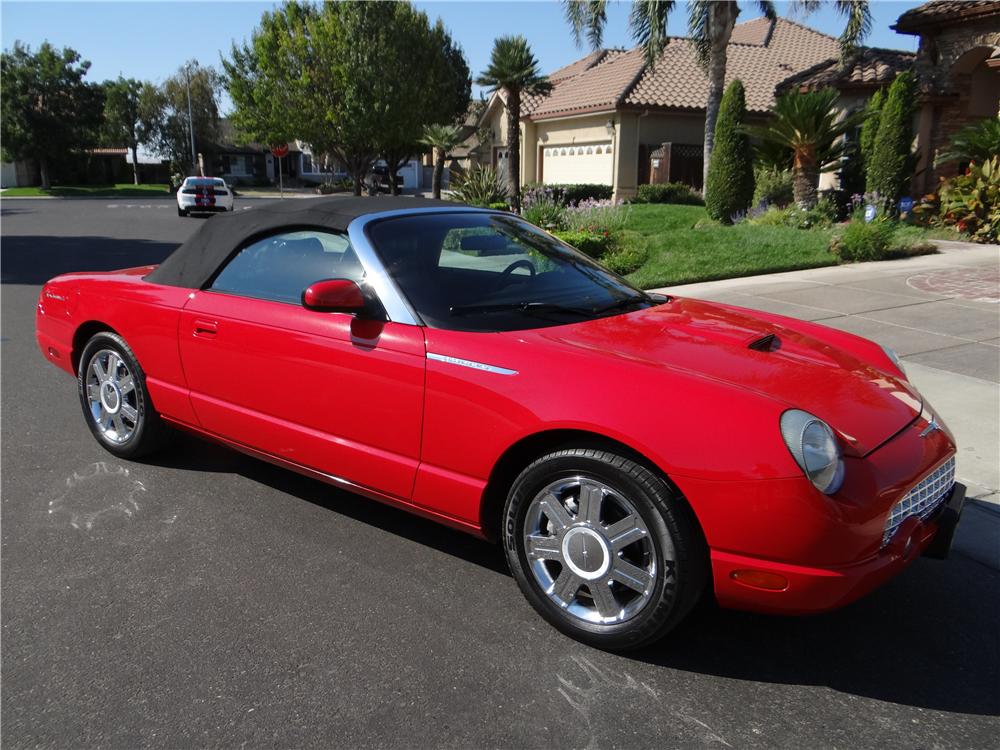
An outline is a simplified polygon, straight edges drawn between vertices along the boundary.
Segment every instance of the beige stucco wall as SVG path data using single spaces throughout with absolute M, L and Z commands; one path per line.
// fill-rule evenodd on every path
M 543 155 L 541 178 L 546 183 L 575 183 L 614 184 L 615 138 L 614 131 L 609 132 L 608 121 L 614 119 L 613 111 L 571 118 L 530 122 L 524 132 L 524 169 L 523 178 L 526 183 L 539 178 L 537 156 L 540 148 L 549 155 Z

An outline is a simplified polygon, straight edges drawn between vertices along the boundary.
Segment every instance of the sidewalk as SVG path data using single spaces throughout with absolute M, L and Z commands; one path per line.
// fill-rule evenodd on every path
M 924 394 L 955 435 L 958 445 L 957 476 L 968 488 L 970 503 L 956 539 L 956 548 L 996 569 L 1000 569 L 1000 330 L 1000 246 L 941 241 L 939 254 L 901 260 L 860 264 L 685 285 L 656 290 L 676 295 L 708 299 L 811 321 L 864 336 L 898 351 L 911 381 Z

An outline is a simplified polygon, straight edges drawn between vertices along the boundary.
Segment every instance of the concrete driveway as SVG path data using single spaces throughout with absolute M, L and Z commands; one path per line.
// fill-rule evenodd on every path
M 658 290 L 676 295 L 709 299 L 811 321 L 858 334 L 894 349 L 903 360 L 908 376 L 948 424 L 958 441 L 957 476 L 969 489 L 969 496 L 982 502 L 970 506 L 959 534 L 968 552 L 1000 570 L 1000 339 L 1000 246 L 938 241 L 939 254 L 902 260 L 860 264 L 678 286 Z

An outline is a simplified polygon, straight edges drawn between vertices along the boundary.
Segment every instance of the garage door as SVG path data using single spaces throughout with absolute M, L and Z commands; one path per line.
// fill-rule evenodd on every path
M 610 142 L 604 143 L 574 144 L 544 146 L 543 153 L 543 181 L 548 184 L 587 183 L 613 185 L 613 148 Z

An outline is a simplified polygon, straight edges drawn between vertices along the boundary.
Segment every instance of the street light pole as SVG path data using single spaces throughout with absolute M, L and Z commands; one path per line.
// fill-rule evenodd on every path
M 185 69 L 187 89 L 188 121 L 191 144 L 192 163 L 193 167 L 197 167 L 197 156 L 195 142 L 195 137 L 193 127 L 192 109 L 190 83 L 190 69 L 187 65 Z

